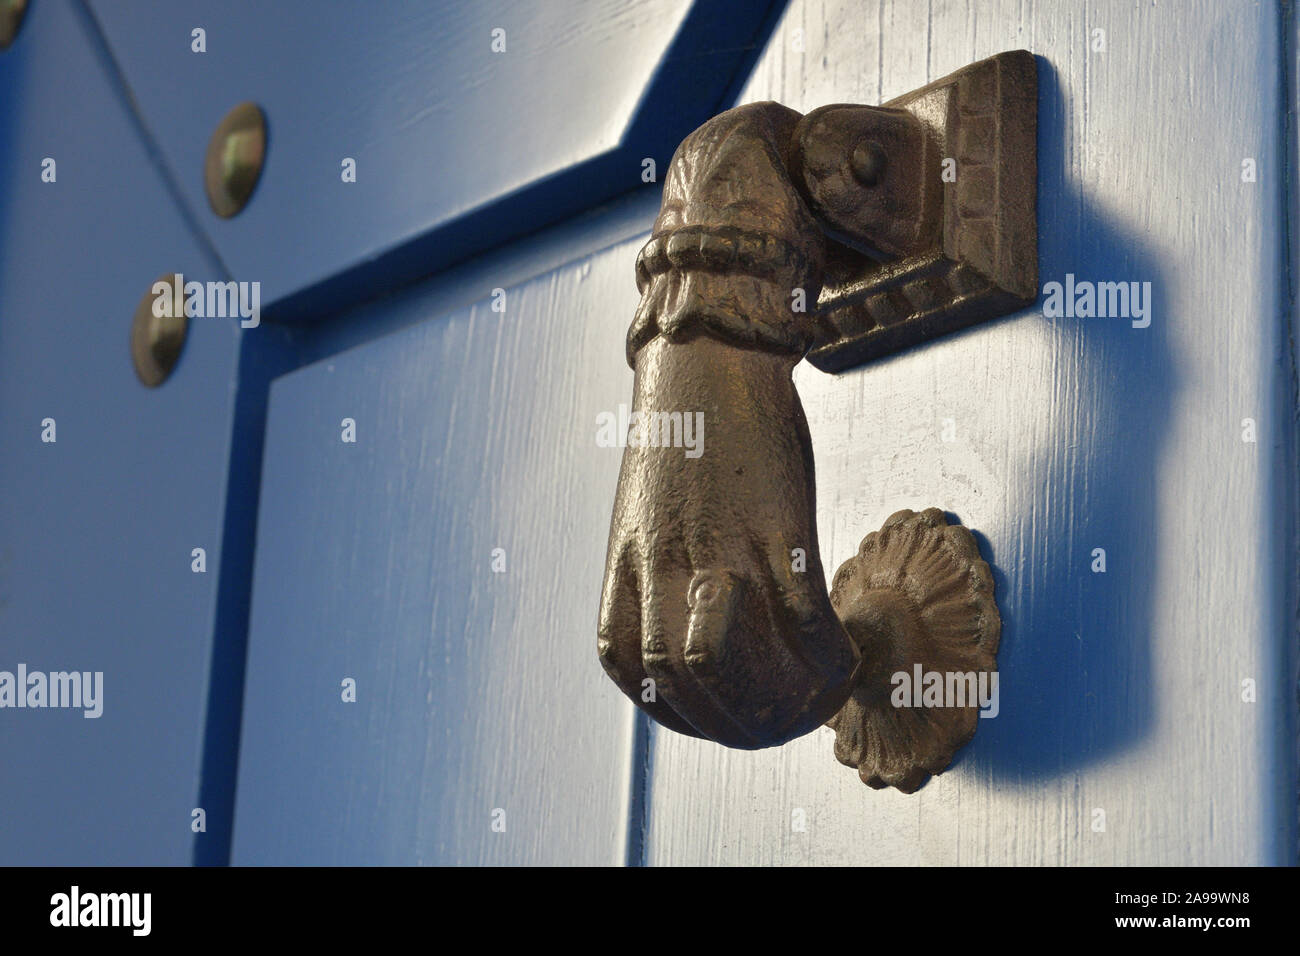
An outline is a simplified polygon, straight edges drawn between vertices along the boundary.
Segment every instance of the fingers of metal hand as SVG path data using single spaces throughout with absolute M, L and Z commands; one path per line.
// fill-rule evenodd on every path
M 744 575 L 730 568 L 706 568 L 692 572 L 662 560 L 646 572 L 647 587 L 643 599 L 642 663 L 665 701 L 704 736 L 731 747 L 751 749 L 779 744 L 814 729 L 837 709 L 847 691 L 846 682 L 856 661 L 851 645 L 826 601 L 824 610 L 800 588 L 778 584 L 770 574 Z
M 775 630 L 784 636 L 792 651 L 830 690 L 848 680 L 859 660 L 856 649 L 830 603 L 815 542 L 800 551 L 801 558 L 798 564 L 791 558 L 792 550 L 780 541 L 769 542 L 763 557 L 770 568 L 775 587 L 772 593 Z
M 687 666 L 693 671 L 702 675 L 714 672 L 727 650 L 727 637 L 743 584 L 737 577 L 725 571 L 705 570 L 695 572 L 686 595 L 690 616 L 684 654 Z
M 674 711 L 668 703 L 659 696 L 657 685 L 647 674 L 642 662 L 641 589 L 632 547 L 626 545 L 606 573 L 601 603 L 597 645 L 599 658 L 608 675 L 632 701 L 669 729 L 691 736 L 700 736 L 698 731 Z
M 809 592 L 801 582 L 793 588 L 781 587 L 774 589 L 773 604 L 774 623 L 773 633 L 779 635 L 789 653 L 799 662 L 799 667 L 786 672 L 790 678 L 787 691 L 794 716 L 785 732 L 792 738 L 809 732 L 826 722 L 840 710 L 851 692 L 859 662 L 855 647 L 828 602 Z
M 770 715 L 768 733 L 779 740 L 793 739 L 817 728 L 839 709 L 849 694 L 851 678 L 857 663 L 856 652 L 826 596 L 814 543 L 810 545 L 802 571 L 795 571 L 790 556 L 791 550 L 779 541 L 765 548 L 755 544 L 755 558 L 764 568 L 766 579 L 762 592 L 764 605 L 753 610 L 766 616 L 762 629 L 765 666 L 761 678 Z
M 765 745 L 761 735 L 756 733 L 743 707 L 734 699 L 732 678 L 737 659 L 744 656 L 747 648 L 733 644 L 733 636 L 745 640 L 737 618 L 748 589 L 744 580 L 728 570 L 706 569 L 695 572 L 686 592 L 686 604 L 689 614 L 683 657 L 686 672 L 697 703 L 692 712 L 703 711 L 709 728 L 700 727 L 713 739 L 733 747 L 756 748 Z
M 700 735 L 734 746 L 752 748 L 759 745 L 714 699 L 714 677 L 696 672 L 695 667 L 709 668 L 712 657 L 723 645 L 713 643 L 716 634 L 702 631 L 690 654 L 694 664 L 687 662 L 687 647 L 693 614 L 687 603 L 692 579 L 690 569 L 681 562 L 659 554 L 651 559 L 649 570 L 644 573 L 645 586 L 642 604 L 642 661 L 646 673 L 655 681 L 659 696 L 678 714 L 692 725 Z M 730 600 L 720 587 L 705 613 L 725 633 L 727 626 L 721 617 L 722 607 Z

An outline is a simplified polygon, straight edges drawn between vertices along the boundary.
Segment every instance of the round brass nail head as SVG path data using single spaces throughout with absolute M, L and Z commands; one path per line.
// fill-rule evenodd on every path
M 27 0 L 0 0 L 0 50 L 8 48 L 13 42 L 21 26 L 27 6 Z
M 205 187 L 210 206 L 217 215 L 228 219 L 244 209 L 256 186 L 264 163 L 266 145 L 266 127 L 264 114 L 255 103 L 245 102 L 234 107 L 219 124 L 208 145 L 204 168 Z
M 178 362 L 187 337 L 188 320 L 185 314 L 183 290 L 176 288 L 173 274 L 165 274 L 158 279 L 138 304 L 133 317 L 131 333 L 131 351 L 134 368 L 139 380 L 148 387 L 158 387 L 168 378 Z M 168 285 L 168 292 L 158 295 L 152 290 L 160 283 Z M 170 305 L 165 301 L 170 296 Z

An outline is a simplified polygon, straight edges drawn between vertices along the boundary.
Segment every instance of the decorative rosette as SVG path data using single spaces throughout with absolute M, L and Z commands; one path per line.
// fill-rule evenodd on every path
M 1001 624 L 989 565 L 980 557 L 973 535 L 960 524 L 948 524 L 941 509 L 929 508 L 922 512 L 899 511 L 863 540 L 856 556 L 843 564 L 834 576 L 830 600 L 863 657 L 857 682 L 848 702 L 827 725 L 836 731 L 835 757 L 843 764 L 857 768 L 862 781 L 876 790 L 890 785 L 908 794 L 948 767 L 956 751 L 970 740 L 977 727 L 981 705 L 997 692 L 995 664 Z

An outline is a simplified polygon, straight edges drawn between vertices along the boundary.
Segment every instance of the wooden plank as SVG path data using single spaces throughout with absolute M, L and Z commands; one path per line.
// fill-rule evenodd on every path
M 426 321 L 278 379 L 272 390 L 263 478 L 233 857 L 234 863 L 621 864 L 626 852 L 634 709 L 605 676 L 595 654 L 595 631 L 608 522 L 622 450 L 596 447 L 596 415 L 630 400 L 632 375 L 622 358 L 622 337 L 637 300 L 631 265 L 639 242 L 625 242 L 505 291 L 505 313 L 493 312 L 490 298 L 431 322 L 423 300 L 409 297 L 391 305 Z M 356 703 L 342 702 L 341 681 L 356 679 Z M 345 417 L 356 421 L 356 444 L 340 441 Z M 493 810 L 505 810 L 506 832 L 493 832 Z M 498 547 L 506 570 L 492 570 Z
M 193 808 L 217 811 L 200 796 L 207 720 L 225 701 L 208 699 L 220 607 L 218 579 L 226 542 L 225 514 L 241 333 L 236 320 L 193 318 L 180 362 L 170 379 L 154 391 L 137 382 L 128 345 L 133 312 L 159 276 L 174 269 L 201 280 L 222 276 L 189 230 L 150 155 L 88 21 L 75 3 L 33 3 L 14 44 L 0 55 L 0 235 L 0 581 L 0 670 L 102 672 L 102 716 L 87 720 L 79 709 L 0 709 L 0 760 L 6 789 L 0 820 L 0 863 L 7 865 L 184 865 L 217 836 L 215 821 L 200 835 L 191 830 Z M 206 572 L 192 572 L 192 548 L 206 550 Z M 54 443 L 42 442 L 43 419 L 54 419 Z M 41 180 L 46 157 L 55 160 L 53 183 Z M 247 502 L 231 493 L 236 513 Z
M 313 320 L 641 186 L 645 157 L 663 170 L 680 138 L 722 106 L 771 27 L 773 0 L 724 5 L 683 0 L 572 0 L 563 4 L 493 0 L 446 6 L 410 0 L 323 9 L 311 0 L 283 0 L 274 4 L 172 3 L 165 0 L 92 0 L 90 5 L 185 201 L 236 278 L 263 281 L 263 304 L 273 317 Z M 235 220 L 219 220 L 207 206 L 201 175 L 207 142 L 225 111 L 244 99 L 260 103 L 269 121 L 267 163 L 252 202 Z M 343 158 L 356 160 L 356 182 L 342 182 Z M 206 52 L 192 52 L 191 32 L 203 28 Z M 494 30 L 504 30 L 504 52 L 493 52 Z
M 1040 279 L 1151 282 L 1150 327 L 1119 318 L 1048 318 L 1034 309 L 836 378 L 801 365 L 796 378 L 808 412 L 818 466 L 819 532 L 826 566 L 835 569 L 895 508 L 940 506 L 977 531 L 995 573 L 1003 619 L 1000 716 L 986 721 L 955 767 L 914 796 L 870 791 L 833 759 L 826 729 L 776 751 L 740 753 L 662 731 L 653 734 L 647 848 L 650 863 L 1055 864 L 1210 864 L 1295 862 L 1294 611 L 1285 601 L 1296 548 L 1285 517 L 1296 480 L 1285 457 L 1294 416 L 1280 266 L 1283 192 L 1277 4 L 1202 2 L 1154 5 L 1095 0 L 1086 7 L 1027 2 L 873 3 L 794 0 L 741 101 L 775 99 L 802 111 L 832 102 L 879 102 L 1003 49 L 1026 48 L 1040 55 Z M 1095 547 L 1107 550 L 1107 573 L 1091 571 Z M 1256 159 L 1258 182 L 1241 181 L 1245 158 Z M 1106 52 L 1090 49 L 1094 28 L 1106 31 Z M 1245 679 L 1256 681 L 1257 702 L 1241 699 Z M 1260 429 L 1254 443 L 1242 441 L 1247 417 Z M 804 52 L 791 48 L 794 29 L 804 29 Z M 806 831 L 791 826 L 795 809 L 805 811 Z

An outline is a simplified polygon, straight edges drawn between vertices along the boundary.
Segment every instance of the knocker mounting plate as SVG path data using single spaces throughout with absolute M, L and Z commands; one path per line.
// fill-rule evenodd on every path
M 1012 51 L 977 63 L 883 105 L 916 116 L 926 132 L 925 164 L 930 186 L 938 185 L 941 205 L 930 248 L 885 263 L 854 255 L 830 256 L 817 310 L 823 335 L 806 358 L 822 371 L 840 372 L 960 329 L 1021 309 L 1037 297 L 1036 160 L 1036 63 L 1028 51 Z

